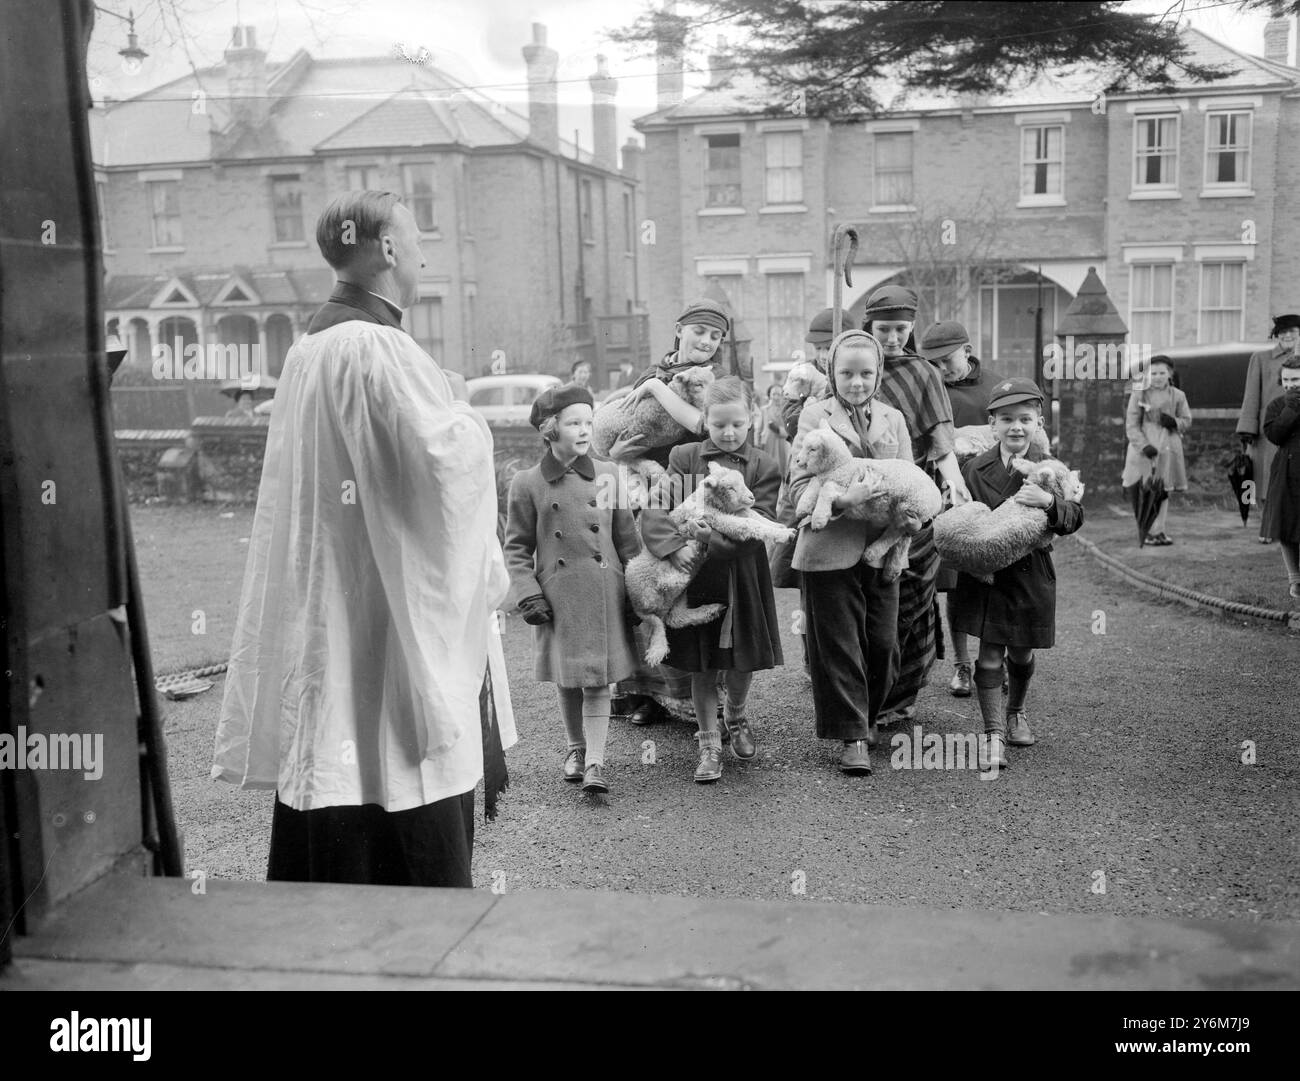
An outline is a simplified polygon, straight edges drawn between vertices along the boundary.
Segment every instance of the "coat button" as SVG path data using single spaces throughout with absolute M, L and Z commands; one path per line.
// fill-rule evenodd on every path
M 597 500 L 593 498 L 589 501 L 588 505 L 594 508 L 598 506 Z
M 558 502 L 552 502 L 552 510 L 559 510 L 560 506 Z
M 599 524 L 592 524 L 589 529 L 594 533 L 599 533 Z
M 557 566 L 562 567 L 566 565 L 566 562 L 564 558 L 558 558 L 557 561 Z
M 558 530 L 556 530 L 554 535 L 557 539 L 562 538 L 562 532 Z
M 606 569 L 608 565 L 607 561 L 601 556 L 597 555 L 596 558 L 598 562 L 601 569 Z

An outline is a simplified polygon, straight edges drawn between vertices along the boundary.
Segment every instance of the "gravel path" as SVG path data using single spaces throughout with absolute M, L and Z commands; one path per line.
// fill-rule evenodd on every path
M 563 740 L 552 687 L 532 682 L 529 631 L 518 619 L 505 620 L 506 645 L 521 741 L 508 755 L 512 779 L 497 822 L 478 826 L 475 884 L 508 889 L 575 887 L 694 895 L 1067 912 L 1107 912 L 1128 916 L 1300 919 L 1300 870 L 1297 865 L 1297 636 L 1150 601 L 1109 578 L 1068 540 L 1056 546 L 1059 579 L 1058 646 L 1040 655 L 1028 711 L 1040 741 L 1033 749 L 1011 749 L 1011 768 L 992 781 L 971 770 L 894 770 L 880 747 L 871 778 L 847 778 L 832 768 L 836 748 L 813 738 L 810 697 L 791 620 L 797 594 L 778 592 L 792 666 L 756 677 L 749 711 L 759 739 L 759 758 L 746 765 L 724 756 L 724 778 L 713 786 L 694 785 L 695 744 L 685 724 L 637 729 L 615 720 L 609 746 L 612 792 L 606 800 L 583 796 L 559 777 Z M 272 797 L 206 780 L 222 682 L 196 701 L 165 704 L 177 814 L 186 836 L 188 865 L 218 877 L 258 879 L 264 872 Z M 921 700 L 920 719 L 928 733 L 970 733 L 981 728 L 976 702 L 947 695 L 948 662 L 941 662 Z M 1242 764 L 1242 744 L 1253 740 L 1255 764 Z M 653 741 L 654 763 L 645 762 L 644 740 Z

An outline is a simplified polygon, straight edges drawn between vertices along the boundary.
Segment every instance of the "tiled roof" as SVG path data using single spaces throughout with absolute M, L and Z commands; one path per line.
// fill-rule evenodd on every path
M 882 84 L 877 90 L 887 113 L 940 111 L 968 107 L 984 108 L 1082 104 L 1093 101 L 1101 85 L 1096 70 L 1085 67 L 1013 82 L 1003 92 L 972 98 L 931 91 L 904 91 L 896 85 Z M 1187 83 L 1179 86 L 1179 92 L 1210 92 L 1249 87 L 1286 89 L 1300 87 L 1300 70 L 1236 51 L 1189 26 L 1181 32 L 1189 48 L 1189 60 L 1202 64 L 1235 68 L 1233 73 L 1211 83 Z M 765 104 L 780 97 L 765 88 L 752 74 L 739 69 L 723 87 L 710 87 L 676 105 L 639 117 L 633 124 L 639 129 L 648 125 L 761 113 Z M 1142 93 L 1134 90 L 1123 96 Z
M 209 306 L 233 278 L 240 278 L 256 291 L 262 306 L 314 305 L 324 303 L 333 287 L 334 277 L 329 269 L 235 268 L 189 267 L 152 275 L 109 275 L 105 282 L 104 307 L 107 311 L 146 308 L 169 281 L 178 280 L 199 300 L 201 306 Z M 160 309 L 159 312 L 171 310 L 183 315 L 185 309 Z M 237 311 L 240 305 L 231 305 L 229 310 Z M 220 305 L 217 310 L 226 310 L 226 305 Z
M 225 65 L 212 66 L 89 114 L 93 159 L 98 166 L 154 166 L 211 160 L 213 135 L 217 134 L 222 158 L 309 157 L 318 151 L 454 143 L 471 147 L 519 144 L 528 141 L 529 119 L 432 67 L 387 57 L 316 60 L 300 49 L 287 63 L 267 64 L 268 94 L 271 98 L 268 123 L 256 131 L 242 133 L 233 125 Z M 591 164 L 593 154 L 562 138 L 561 155 Z

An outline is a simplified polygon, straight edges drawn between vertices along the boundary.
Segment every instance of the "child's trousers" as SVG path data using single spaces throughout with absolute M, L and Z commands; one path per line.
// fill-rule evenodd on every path
M 897 642 L 899 582 L 885 583 L 880 570 L 860 562 L 849 569 L 803 573 L 803 604 L 805 640 L 812 679 L 817 737 L 844 741 L 867 739 L 898 674 L 900 657 Z

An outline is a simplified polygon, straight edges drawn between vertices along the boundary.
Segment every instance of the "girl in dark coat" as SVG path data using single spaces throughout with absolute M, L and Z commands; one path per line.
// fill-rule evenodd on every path
M 721 777 L 721 741 L 717 713 L 718 674 L 723 673 L 726 691 L 722 717 L 730 736 L 732 752 L 740 759 L 751 759 L 757 751 L 745 712 L 752 673 L 783 664 L 779 627 L 763 541 L 736 542 L 705 529 L 695 537 L 703 542 L 703 562 L 686 592 L 690 607 L 717 602 L 728 606 L 722 617 L 703 626 L 668 629 L 670 667 L 690 672 L 700 751 L 696 782 L 713 782 Z M 774 521 L 781 476 L 774 460 L 753 446 L 750 436 L 752 402 L 749 390 L 736 376 L 711 383 L 706 392 L 705 418 L 709 437 L 702 442 L 672 449 L 665 481 L 672 505 L 676 505 L 706 477 L 712 462 L 740 472 L 755 499 L 752 510 Z M 657 557 L 683 567 L 691 565 L 682 549 L 688 544 L 668 515 L 671 507 L 646 509 L 640 520 L 645 547 Z
M 730 330 L 730 318 L 721 306 L 705 298 L 689 302 L 676 321 L 674 346 L 659 362 L 637 377 L 630 395 L 653 396 L 684 429 L 675 443 L 648 449 L 639 438 L 621 438 L 609 449 L 612 460 L 647 458 L 667 467 L 672 448 L 697 442 L 706 434 L 702 412 L 675 395 L 667 386 L 675 374 L 688 367 L 710 367 L 719 378 L 724 374 L 719 352 Z M 632 724 L 643 725 L 666 719 L 669 714 L 689 720 L 691 711 L 690 677 L 665 665 L 641 668 L 635 676 L 616 685 L 612 710 L 627 716 Z M 643 657 L 648 640 L 645 626 L 637 630 L 638 653 Z
M 1034 668 L 1033 650 L 1052 647 L 1055 633 L 1056 577 L 1048 545 L 997 572 L 989 585 L 960 572 L 953 595 L 952 620 L 954 628 L 981 639 L 974 681 L 987 736 L 981 748 L 981 768 L 1006 767 L 1005 744 L 1028 746 L 1036 742 L 1023 711 Z M 1012 379 L 996 385 L 989 403 L 989 417 L 999 444 L 969 461 L 963 469 L 972 498 L 994 509 L 1009 498 L 1023 505 L 1045 509 L 1051 532 L 1063 537 L 1080 529 L 1084 513 L 1078 502 L 1060 500 L 1009 468 L 1011 458 L 1024 455 L 1035 431 L 1042 425 L 1043 392 L 1030 380 Z M 1005 657 L 1008 697 L 1002 699 Z
M 1273 457 L 1268 483 L 1269 497 L 1265 504 L 1263 535 L 1280 542 L 1289 582 L 1289 596 L 1300 597 L 1300 358 L 1294 355 L 1284 361 L 1279 375 L 1283 394 L 1267 404 L 1263 426 L 1265 437 L 1278 448 Z

